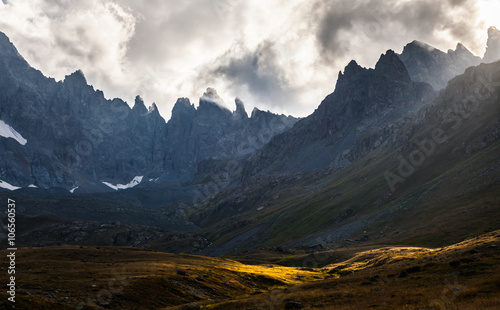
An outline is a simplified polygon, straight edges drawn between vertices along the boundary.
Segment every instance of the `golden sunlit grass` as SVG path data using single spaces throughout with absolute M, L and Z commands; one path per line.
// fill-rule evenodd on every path
M 286 299 L 302 303 L 306 308 L 341 309 L 363 309 L 370 308 L 393 309 L 497 309 L 500 304 L 500 252 L 497 244 L 500 240 L 500 231 L 492 233 L 447 247 L 435 249 L 408 247 L 391 247 L 361 251 L 348 260 L 326 266 L 322 268 L 334 277 L 320 281 L 300 285 L 290 289 L 290 293 L 277 292 L 267 293 L 228 307 L 221 305 L 215 309 L 244 309 L 266 304 L 263 309 L 284 309 Z
M 246 265 L 233 260 L 178 254 L 172 254 L 128 248 L 67 246 L 65 247 L 25 248 L 18 251 L 18 282 L 19 288 L 17 305 L 36 302 L 41 308 L 43 303 L 47 303 L 51 309 L 66 309 L 69 305 L 77 308 L 88 307 L 94 308 L 109 307 L 116 309 L 130 309 L 130 305 L 139 304 L 142 309 L 154 309 L 181 304 L 211 300 L 215 301 L 248 296 L 324 278 L 326 274 L 323 270 L 310 271 L 287 267 L 268 265 L 264 266 Z M 7 300 L 7 296 L 0 293 L 2 300 Z
M 435 249 L 408 247 L 390 247 L 363 250 L 352 255 L 346 260 L 320 268 L 300 268 L 279 266 L 274 264 L 246 265 L 234 260 L 178 254 L 172 254 L 128 248 L 100 247 L 64 247 L 26 248 L 18 250 L 17 271 L 17 287 L 16 307 L 23 309 L 181 309 L 184 304 L 196 304 L 207 309 L 285 309 L 285 304 L 290 301 L 300 302 L 307 309 L 364 309 L 370 307 L 386 309 L 495 309 L 500 302 L 500 230 L 447 247 Z M 0 293 L 0 308 L 10 309 L 6 293 Z

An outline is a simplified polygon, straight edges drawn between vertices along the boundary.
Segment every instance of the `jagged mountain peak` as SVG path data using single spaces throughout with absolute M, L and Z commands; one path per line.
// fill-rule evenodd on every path
M 381 55 L 375 67 L 375 72 L 382 75 L 386 76 L 390 76 L 391 79 L 396 79 L 402 81 L 408 82 L 411 80 L 407 70 L 404 64 L 393 50 L 388 50 L 386 53 Z
M 154 102 L 150 105 L 152 106 L 146 107 L 146 106 L 142 97 L 138 95 L 137 95 L 135 99 L 135 103 L 132 109 L 133 112 L 139 115 L 152 115 L 164 121 L 159 112 L 159 110 L 157 106 Z
M 265 114 L 266 112 L 257 108 L 258 107 L 254 107 L 254 109 L 252 111 L 250 118 L 255 119 L 259 117 L 261 115 Z
M 488 29 L 488 35 L 487 46 L 486 51 L 483 58 L 483 61 L 487 63 L 496 61 L 496 60 L 500 59 L 500 30 L 499 30 L 493 26 Z
M 242 156 L 259 148 L 273 136 L 290 128 L 297 120 L 271 114 L 262 121 L 248 119 L 242 100 L 235 99 L 236 109 L 234 113 L 228 109 L 215 89 L 209 87 L 203 94 L 197 108 L 186 98 L 179 98 L 172 110 L 172 117 L 166 124 L 154 102 L 148 109 L 140 95 L 136 97 L 132 109 L 121 99 L 106 100 L 102 93 L 88 84 L 83 72 L 79 70 L 69 75 L 61 82 L 47 78 L 28 64 L 5 35 L 0 34 L 0 92 L 2 99 L 0 112 L 3 120 L 8 120 L 10 126 L 29 140 L 28 146 L 9 145 L 9 141 L 0 137 L 0 157 L 4 165 L 0 168 L 0 180 L 24 187 L 35 184 L 40 188 L 57 188 L 74 189 L 77 183 L 81 192 L 97 192 L 110 190 L 102 181 L 115 184 L 141 176 L 145 178 L 160 178 L 164 181 L 187 181 L 192 177 L 201 161 Z M 35 128 L 28 124 L 40 124 Z M 233 116 L 238 114 L 242 119 Z
M 85 86 L 88 85 L 84 73 L 80 70 L 76 70 L 76 71 L 69 75 L 66 75 L 64 81 L 66 83 L 70 83 L 73 85 Z
M 366 71 L 366 69 L 360 66 L 355 60 L 351 60 L 348 64 L 344 69 L 343 77 L 344 76 L 349 76 L 358 74 L 360 72 Z
M 171 119 L 168 121 L 172 123 L 176 122 L 180 119 L 192 119 L 196 113 L 196 109 L 192 103 L 190 102 L 189 98 L 181 97 L 183 98 L 178 98 L 171 112 Z
M 388 50 L 386 53 L 381 55 L 375 66 L 375 69 L 367 69 L 360 66 L 355 60 L 351 60 L 345 68 L 343 73 L 339 71 L 339 77 L 337 82 L 337 86 L 347 83 L 351 83 L 350 79 L 363 79 L 372 72 L 378 76 L 382 76 L 389 77 L 394 80 L 399 80 L 407 82 L 411 80 L 410 79 L 407 69 L 396 53 L 392 50 Z
M 222 109 L 226 110 L 230 111 L 229 110 L 225 105 L 223 99 L 219 96 L 217 92 L 214 88 L 208 87 L 206 91 L 205 91 L 200 99 L 200 107 L 207 104 L 214 104 Z
M 494 26 L 490 26 L 488 29 L 488 36 L 491 36 L 500 35 L 500 30 L 499 30 L 495 27 Z
M 183 97 L 182 98 L 178 98 L 174 106 L 174 110 L 176 107 L 181 108 L 191 108 L 194 106 L 191 103 L 189 98 Z
M 456 46 L 455 51 L 469 51 L 462 43 L 458 42 Z
M 258 173 L 287 173 L 301 170 L 306 171 L 333 167 L 337 168 L 349 165 L 352 159 L 361 153 L 351 154 L 351 160 L 346 157 L 353 148 L 359 137 L 373 129 L 386 123 L 397 119 L 408 112 L 413 111 L 432 100 L 435 94 L 431 87 L 424 83 L 416 83 L 411 80 L 405 66 L 393 50 L 389 50 L 381 55 L 374 69 L 367 69 L 360 66 L 353 60 L 345 67 L 344 73 L 340 73 L 334 92 L 327 96 L 321 103 L 314 113 L 299 122 L 290 130 L 286 133 L 273 139 L 273 143 L 262 148 L 252 157 L 249 166 Z
M 183 98 L 178 98 L 172 110 L 172 116 L 173 116 L 183 111 L 195 111 L 195 108 L 193 104 L 192 105 L 189 98 L 181 97 Z
M 145 105 L 144 100 L 138 94 L 135 99 L 135 103 L 132 109 L 132 111 L 133 111 L 140 114 L 144 114 L 148 112 L 148 110 Z
M 406 49 L 407 52 L 413 51 L 420 50 L 425 50 L 429 52 L 443 52 L 426 43 L 416 40 L 414 40 L 406 45 L 403 50 L 403 54 L 404 53 Z
M 159 115 L 159 111 L 157 106 L 156 103 L 153 102 L 149 108 L 148 109 L 148 113 L 152 113 L 157 114 Z
M 242 100 L 240 98 L 236 97 L 235 100 L 235 104 L 237 109 L 240 108 L 244 109 L 243 110 L 245 109 L 244 104 Z
M 338 77 L 337 79 L 336 88 L 340 85 L 344 83 L 348 83 L 349 80 L 358 78 L 364 74 L 368 71 L 367 69 L 360 66 L 355 60 L 351 60 L 346 67 L 345 67 L 343 72 L 339 71 Z
M 461 43 L 457 43 L 455 50 L 448 50 L 447 55 L 450 59 L 453 64 L 457 64 L 461 65 L 465 67 L 477 64 L 481 62 L 481 58 L 476 56 L 466 47 Z
M 238 98 L 235 98 L 235 101 L 236 109 L 233 114 L 237 119 L 244 119 L 248 118 L 248 115 L 245 108 L 244 104 L 242 100 Z
M 460 43 L 457 43 L 455 50 L 448 50 L 447 54 L 452 56 L 464 58 L 471 58 L 469 59 L 475 58 L 479 59 L 479 57 L 475 56 L 472 53 L 466 46 L 459 42 Z
M 413 81 L 429 83 L 435 90 L 439 90 L 445 88 L 449 80 L 458 75 L 463 73 L 466 68 L 479 64 L 481 59 L 475 56 L 462 44 L 458 43 L 455 50 L 450 50 L 446 53 L 427 44 L 417 41 L 413 41 L 405 46 L 402 53 L 398 56 L 405 66 L 410 77 Z
M 172 115 L 167 123 L 171 125 L 175 123 L 188 123 L 192 121 L 196 114 L 196 109 L 189 99 L 190 98 L 178 98 L 174 105 L 172 109 Z

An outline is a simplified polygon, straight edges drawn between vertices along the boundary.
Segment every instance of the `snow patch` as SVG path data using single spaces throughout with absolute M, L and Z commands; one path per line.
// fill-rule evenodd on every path
M 75 190 L 79 188 L 79 186 L 77 186 L 75 187 L 71 189 L 70 188 L 70 193 L 72 193 L 73 194 Z
M 31 184 L 27 187 L 30 188 L 38 188 L 36 185 L 32 184 Z
M 2 180 L 0 180 L 0 188 L 8 189 L 9 190 L 13 191 L 21 188 L 19 187 L 17 187 L 10 184 Z
M 0 136 L 7 138 L 12 138 L 22 145 L 25 145 L 27 142 L 27 140 L 13 128 L 5 123 L 4 121 L 0 120 Z
M 130 183 L 123 185 L 125 184 L 120 184 L 114 185 L 107 182 L 102 182 L 102 183 L 111 188 L 115 190 L 121 190 L 135 187 L 136 186 L 142 182 L 143 176 L 136 176 Z

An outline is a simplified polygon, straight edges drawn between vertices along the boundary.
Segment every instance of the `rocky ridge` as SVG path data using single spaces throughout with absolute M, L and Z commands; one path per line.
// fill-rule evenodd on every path
M 326 97 L 312 115 L 300 121 L 290 130 L 273 138 L 271 142 L 251 156 L 247 167 L 247 174 L 275 171 L 282 172 L 304 171 L 326 168 L 339 168 L 344 167 L 364 154 L 350 154 L 359 137 L 371 129 L 400 118 L 430 102 L 436 95 L 429 84 L 412 81 L 403 63 L 393 51 L 389 50 L 386 54 L 381 56 L 374 69 L 361 68 L 355 61 L 351 61 L 339 75 L 334 92 Z M 378 147 L 377 143 L 372 147 Z
M 478 66 L 481 62 L 488 63 L 500 59 L 500 31 L 491 26 L 488 30 L 487 48 L 483 58 L 473 55 L 463 44 L 458 43 L 455 50 L 448 50 L 446 53 L 422 42 L 414 41 L 405 46 L 402 53 L 398 55 L 406 67 L 412 80 L 422 82 L 427 82 L 436 90 L 440 90 L 444 89 L 449 81 L 456 76 L 464 73 L 465 69 L 472 66 Z
M 60 188 L 82 192 L 98 192 L 111 190 L 101 182 L 112 184 L 127 184 L 135 178 L 139 177 L 146 182 L 155 180 L 159 182 L 170 181 L 182 182 L 190 179 L 197 170 L 199 161 L 215 158 L 236 158 L 255 150 L 268 141 L 271 137 L 288 129 L 296 122 L 295 118 L 256 110 L 249 118 L 240 99 L 236 100 L 236 111 L 232 112 L 218 105 L 216 101 L 221 100 L 212 88 L 202 96 L 198 109 L 185 98 L 179 99 L 173 109 L 171 119 L 168 123 L 160 116 L 156 103 L 147 108 L 142 99 L 137 95 L 133 108 L 120 99 L 106 100 L 102 91 L 96 90 L 88 84 L 83 73 L 78 70 L 60 82 L 44 77 L 42 73 L 30 67 L 4 34 L 0 32 L 0 119 L 19 133 L 28 142 L 23 146 L 13 139 L 0 137 L 0 180 L 16 187 Z M 258 117 L 262 113 L 266 117 Z

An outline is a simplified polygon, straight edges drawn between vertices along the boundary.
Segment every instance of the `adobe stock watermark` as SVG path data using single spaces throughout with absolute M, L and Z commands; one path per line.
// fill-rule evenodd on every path
M 214 174 L 211 175 L 211 179 L 208 183 L 199 185 L 195 192 L 193 199 L 193 206 L 199 206 L 207 199 L 215 196 L 227 188 L 233 180 L 235 176 L 240 176 L 243 171 L 243 165 L 237 160 L 231 158 L 226 165 L 222 173 Z M 268 142 L 275 136 L 274 128 L 278 128 L 278 120 L 274 119 L 270 122 L 265 124 L 265 125 L 254 137 L 247 137 L 241 141 L 236 148 L 234 152 L 238 158 L 249 154 Z
M 125 267 L 123 267 L 120 273 L 115 267 L 112 270 L 113 279 L 108 282 L 107 288 L 99 289 L 94 299 L 90 298 L 87 300 L 90 304 L 94 303 L 101 306 L 108 307 L 112 301 L 114 295 L 121 295 L 124 291 L 125 287 L 129 285 L 129 281 L 127 276 Z M 97 290 L 97 285 L 94 284 L 92 287 Z
M 75 144 L 66 146 L 62 155 L 67 166 L 71 168 L 81 168 L 83 162 L 90 159 L 94 151 L 95 147 L 104 142 L 106 136 L 111 136 L 116 133 L 115 130 L 118 122 L 126 123 L 131 110 L 125 102 L 115 101 L 109 102 L 108 108 L 113 118 L 103 118 L 97 126 L 90 128 L 82 128 L 80 134 L 81 139 Z M 73 136 L 75 120 L 69 115 L 62 116 L 62 125 L 63 135 L 68 136 Z
M 386 6 L 378 6 L 365 11 L 367 12 L 357 21 L 356 25 L 359 25 L 359 28 L 356 28 L 356 34 L 359 35 L 359 40 L 352 40 L 352 35 L 343 40 L 340 40 L 337 47 L 341 54 L 360 54 L 358 53 L 364 54 L 366 49 L 366 43 L 371 42 L 378 37 L 387 33 L 387 25 L 390 25 L 395 20 L 397 15 L 402 13 L 405 9 L 405 3 L 394 1 Z
M 407 160 L 401 154 L 397 158 L 400 162 L 396 173 L 392 173 L 386 170 L 384 174 L 385 179 L 391 190 L 391 192 L 395 192 L 395 187 L 397 183 L 402 183 L 415 172 L 417 167 L 420 167 L 424 163 L 426 159 L 434 154 L 437 144 L 443 143 L 448 140 L 442 129 L 438 128 L 433 130 L 432 134 L 432 138 L 425 139 L 417 144 L 417 148 L 410 153 Z
M 460 294 L 459 282 L 458 281 L 458 276 L 454 276 L 453 283 L 448 279 L 444 280 L 445 287 L 444 287 L 440 297 L 430 302 L 429 306 L 435 308 L 439 307 L 439 309 L 447 309 L 450 304 L 454 303 Z
M 205 200 L 216 195 L 225 189 L 231 182 L 232 176 L 240 174 L 242 172 L 242 168 L 240 164 L 235 160 L 231 160 L 227 165 L 225 171 L 219 174 L 215 174 L 211 176 L 211 181 L 206 184 L 203 184 L 198 187 L 193 198 L 193 206 L 198 206 L 202 204 Z
M 7 270 L 9 283 L 7 284 L 8 292 L 8 301 L 15 303 L 16 291 L 16 253 L 17 249 L 16 244 L 16 204 L 15 200 L 8 198 L 7 201 L 7 229 L 8 233 L 7 236 L 8 252 L 7 257 L 9 262 L 9 266 Z
M 221 21 L 224 21 L 229 14 L 243 1 L 241 0 L 213 0 L 212 3 L 214 9 L 218 17 Z
M 394 192 L 398 183 L 403 183 L 416 172 L 419 167 L 423 165 L 426 160 L 432 156 L 435 152 L 437 145 L 444 143 L 448 140 L 447 132 L 441 128 L 437 128 L 432 131 L 431 136 L 415 143 L 417 148 L 410 152 L 406 159 L 401 155 L 398 156 L 399 164 L 395 172 L 385 171 L 384 176 L 387 183 L 392 193 Z M 489 99 L 495 95 L 495 87 L 500 86 L 500 81 L 493 81 L 492 73 L 486 77 L 482 76 L 478 77 L 479 86 L 475 88 L 473 94 L 462 100 L 454 104 L 448 109 L 443 112 L 444 124 L 454 123 L 449 129 L 448 133 L 458 130 L 466 119 L 470 118 L 479 109 L 481 102 Z M 500 73 L 500 68 L 496 73 Z
M 88 140 L 80 140 L 74 147 L 68 146 L 64 149 L 64 153 L 63 155 L 66 163 L 68 167 L 75 168 L 81 168 L 82 162 L 83 160 L 88 159 L 91 155 L 93 151 L 93 143 Z
M 140 83 L 144 86 L 145 92 L 152 92 L 161 90 L 161 92 L 188 93 L 194 89 L 192 82 L 193 79 L 197 79 L 199 74 L 198 70 L 189 66 L 184 66 L 180 68 L 173 68 L 160 64 L 153 65 L 148 65 L 145 69 L 144 77 Z

